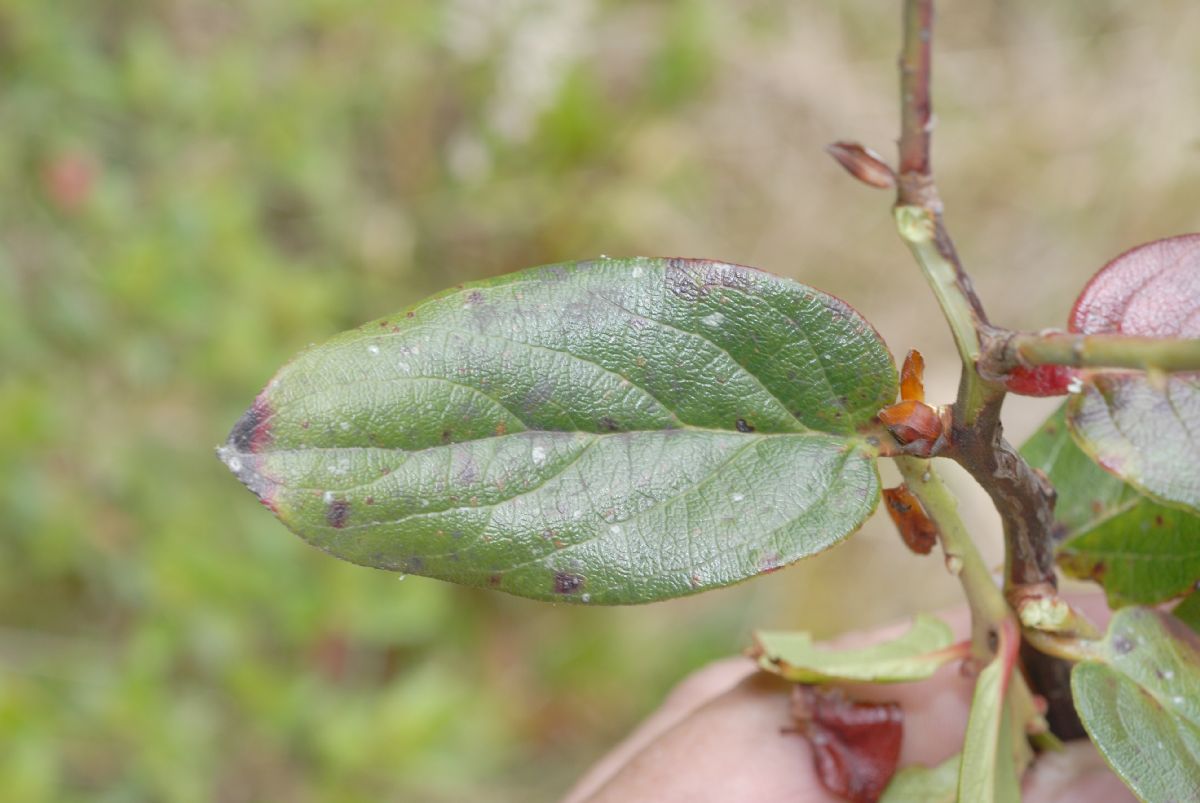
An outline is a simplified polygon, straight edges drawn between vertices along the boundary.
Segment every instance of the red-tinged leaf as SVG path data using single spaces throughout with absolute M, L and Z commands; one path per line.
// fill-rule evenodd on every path
M 1156 241 L 1131 249 L 1110 262 L 1089 281 L 1072 309 L 1069 326 L 1071 331 L 1085 334 L 1116 333 L 1153 337 L 1200 337 L 1200 234 L 1191 234 Z
M 867 185 L 877 188 L 886 189 L 894 187 L 896 181 L 894 172 L 881 156 L 872 150 L 858 143 L 839 141 L 826 146 L 826 150 L 850 174 Z
M 908 352 L 904 361 L 901 373 L 901 400 L 910 401 L 925 402 L 925 391 L 923 381 L 924 370 L 925 366 L 923 356 L 919 351 L 913 349 Z
M 1003 378 L 1004 387 L 1010 392 L 1025 396 L 1042 397 L 1066 395 L 1072 379 L 1077 373 L 1076 369 L 1067 366 L 1053 365 L 1040 365 L 1038 366 L 1017 366 Z
M 1110 262 L 1089 281 L 1076 301 L 1069 318 L 1069 331 L 1082 334 L 1122 334 L 1152 337 L 1200 337 L 1200 233 L 1160 240 L 1131 249 Z M 1030 396 L 1051 396 L 1067 394 L 1072 378 L 1087 375 L 1067 366 L 1044 365 L 1014 368 L 1002 381 L 1010 392 Z
M 938 530 L 936 524 L 929 518 L 918 500 L 905 484 L 883 490 L 883 496 L 888 513 L 905 543 L 913 552 L 923 555 L 930 553 L 938 538 Z
M 801 731 L 812 743 L 816 768 L 822 784 L 831 792 L 859 803 L 873 803 L 878 800 L 897 769 L 903 733 L 903 712 L 896 703 L 863 703 L 850 700 L 838 689 L 798 685 L 793 690 L 792 713 Z
M 1068 418 L 1073 432 L 1083 449 L 1105 468 L 1159 501 L 1200 511 L 1200 437 L 1194 424 L 1200 411 L 1200 372 L 1152 376 L 1140 372 L 1082 371 L 1077 394 L 1071 399 Z M 1119 334 L 1150 337 L 1200 338 L 1200 233 L 1152 242 L 1128 251 L 1109 263 L 1088 283 L 1071 312 L 1070 329 L 1083 334 Z

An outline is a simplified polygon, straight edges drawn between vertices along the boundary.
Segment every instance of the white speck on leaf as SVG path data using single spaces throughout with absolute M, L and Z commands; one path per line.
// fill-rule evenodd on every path
M 591 599 L 590 593 L 583 593 L 580 598 L 583 603 L 589 603 Z
M 242 465 L 240 459 L 234 455 L 227 458 L 227 466 L 234 474 L 238 474 L 242 469 Z
M 1170 680 L 1174 678 L 1174 674 L 1173 670 L 1168 669 L 1163 671 L 1163 678 L 1166 680 Z
M 736 502 L 740 502 L 744 500 L 744 495 L 740 493 L 736 493 L 731 496 L 732 501 L 736 503 Z
M 540 446 L 534 446 L 531 452 L 532 461 L 537 465 L 542 465 L 546 459 L 546 452 L 544 448 Z
M 323 495 L 323 501 L 327 504 L 331 504 L 334 500 L 334 495 L 332 491 L 326 491 Z
M 1073 376 L 1067 387 L 1067 392 L 1070 394 L 1078 394 L 1082 392 L 1083 386 L 1083 380 L 1078 376 Z
M 619 525 L 613 524 L 609 529 L 610 533 L 615 535 L 620 533 L 621 529 Z
M 404 362 L 397 362 L 397 368 L 404 373 L 411 373 L 411 368 L 409 364 Z
M 634 267 L 631 272 L 632 277 L 637 278 L 642 276 L 644 272 L 643 268 L 639 265 Z
M 718 312 L 715 312 L 702 318 L 701 321 L 703 324 L 712 328 L 717 328 L 721 326 L 725 319 L 724 315 Z
M 339 422 L 339 428 L 343 431 L 349 431 L 351 427 L 350 423 L 345 421 L 341 421 L 343 422 Z
M 369 354 L 374 355 L 378 355 L 380 352 L 380 347 L 376 344 L 371 344 L 367 345 L 367 350 Z

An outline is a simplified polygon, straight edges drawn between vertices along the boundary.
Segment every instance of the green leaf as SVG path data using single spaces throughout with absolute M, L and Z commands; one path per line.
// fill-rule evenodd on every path
M 879 803 L 954 803 L 957 799 L 957 788 L 961 755 L 956 755 L 935 767 L 913 766 L 903 769 L 892 779 L 881 798 Z
M 939 666 L 962 655 L 948 649 L 954 640 L 950 627 L 932 615 L 918 614 L 910 630 L 895 640 L 863 648 L 846 650 L 829 650 L 813 643 L 810 634 L 803 632 L 760 632 L 756 634 L 760 666 L 766 671 L 778 674 L 791 682 L 820 683 L 841 680 L 885 683 L 915 681 L 930 677 Z
M 863 434 L 878 410 L 896 397 L 896 373 L 890 355 L 874 330 L 843 302 L 803 286 L 750 268 L 701 261 L 636 258 L 548 266 L 450 290 L 396 316 L 364 325 L 303 353 L 281 370 L 234 429 L 220 455 L 246 485 L 293 530 L 321 549 L 354 562 L 537 598 L 606 604 L 641 603 L 728 585 L 822 551 L 857 529 L 878 503 L 874 440 Z
M 1200 575 L 1200 517 L 1189 512 L 1159 504 L 1100 468 L 1075 444 L 1065 423 L 1064 411 L 1061 407 L 1021 449 L 1032 465 L 1045 471 L 1057 490 L 1056 521 L 1068 538 L 1059 548 L 1058 561 L 1067 574 L 1083 579 L 1094 579 L 1104 587 L 1112 608 L 1132 604 L 1155 604 L 1175 597 L 1189 590 Z
M 1200 435 L 1195 424 L 1200 420 L 1200 378 L 1194 375 L 1178 374 L 1163 377 L 1160 382 L 1151 382 L 1136 374 L 1114 373 L 1088 373 L 1080 393 L 1068 401 L 1068 419 L 1081 445 L 1099 464 L 1144 492 L 1167 504 L 1185 506 L 1193 511 L 1200 511 Z
M 958 779 L 958 800 L 985 803 L 1019 803 L 1020 797 L 1015 757 L 1010 746 L 1013 740 L 1011 707 L 1005 703 L 1007 679 L 1003 661 L 997 657 L 979 675 L 971 704 Z
M 1200 799 L 1200 638 L 1170 616 L 1150 608 L 1127 608 L 1115 613 L 1095 661 L 1080 662 L 1072 671 L 1072 693 L 1082 722 L 1108 764 L 1141 799 L 1152 801 Z
M 1194 631 L 1200 634 L 1200 593 L 1194 592 L 1183 599 L 1172 611 L 1172 615 L 1190 627 Z

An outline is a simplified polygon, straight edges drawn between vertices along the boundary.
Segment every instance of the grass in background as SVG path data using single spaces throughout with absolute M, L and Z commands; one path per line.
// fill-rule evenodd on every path
M 639 610 L 603 610 L 548 606 L 349 566 L 310 549 L 275 522 L 216 461 L 211 451 L 276 367 L 301 347 L 459 281 L 597 253 L 706 256 L 759 265 L 827 289 L 859 305 L 900 352 L 917 344 L 936 366 L 957 364 L 929 300 L 897 305 L 916 275 L 894 238 L 884 199 L 851 184 L 818 150 L 825 141 L 855 136 L 884 151 L 894 134 L 896 15 L 867 0 L 828 4 L 533 0 L 368 3 L 349 0 L 0 0 L 0 577 L 0 799 L 28 801 L 551 800 L 600 749 L 642 716 L 683 673 L 745 644 L 753 624 L 837 630 L 955 599 L 937 564 L 908 557 L 884 528 L 761 584 Z M 1006 7 L 946 10 L 938 162 L 952 226 L 998 321 L 1038 327 L 1059 322 L 1082 279 L 1125 246 L 1195 227 L 1197 110 L 1199 58 L 1188 37 L 1200 13 L 1179 1 L 1151 14 L 1128 2 L 1095 3 L 1085 16 L 1026 0 Z M 904 573 L 919 579 L 883 604 L 865 592 Z M 1052 284 L 1040 306 L 1013 289 L 1035 280 Z M 864 594 L 839 600 L 849 581 Z

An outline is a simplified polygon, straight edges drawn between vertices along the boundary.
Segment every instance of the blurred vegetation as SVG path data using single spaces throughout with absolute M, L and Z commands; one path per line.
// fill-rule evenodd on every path
M 957 365 L 929 299 L 911 297 L 915 274 L 891 233 L 886 200 L 850 183 L 818 151 L 830 139 L 858 137 L 883 151 L 894 134 L 895 13 L 866 0 L 840 3 L 572 0 L 253 0 L 0 0 L 0 570 L 0 799 L 18 801 L 549 800 L 686 672 L 741 647 L 756 624 L 836 631 L 956 599 L 938 566 L 906 555 L 886 529 L 874 526 L 846 546 L 755 585 L 635 611 L 552 607 L 348 566 L 304 546 L 261 509 L 210 453 L 273 370 L 300 347 L 458 281 L 600 252 L 706 256 L 759 265 L 831 290 L 860 306 L 900 353 L 916 344 L 931 356 L 933 392 L 949 393 Z M 938 160 L 953 228 L 998 321 L 1031 326 L 1060 324 L 1075 288 L 1108 257 L 1135 243 L 1196 228 L 1198 92 L 1197 9 L 1185 3 L 1098 2 L 1061 7 L 1026 1 L 945 9 Z M 1047 288 L 1044 301 L 1018 289 L 1037 281 Z

